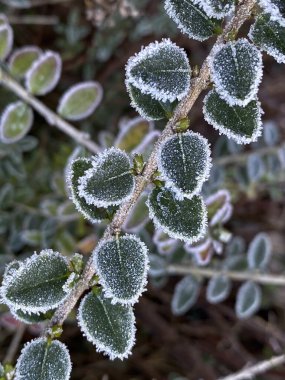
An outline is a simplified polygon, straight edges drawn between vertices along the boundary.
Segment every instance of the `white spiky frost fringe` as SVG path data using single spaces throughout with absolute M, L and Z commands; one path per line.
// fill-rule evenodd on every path
M 257 124 L 255 129 L 251 137 L 246 137 L 242 135 L 236 133 L 232 131 L 226 127 L 216 122 L 211 116 L 211 115 L 206 108 L 206 104 L 208 99 L 211 95 L 214 90 L 208 92 L 203 101 L 203 114 L 206 121 L 215 129 L 219 132 L 219 135 L 224 135 L 233 140 L 238 144 L 248 144 L 257 141 L 262 134 L 263 129 L 262 116 L 265 113 L 261 107 L 261 103 L 256 98 L 251 99 L 256 100 L 257 104 L 257 119 L 256 117 Z M 236 106 L 235 104 L 230 106 Z
M 41 96 L 45 95 L 56 87 L 60 78 L 62 69 L 62 61 L 60 55 L 57 53 L 49 50 L 41 54 L 39 58 L 33 62 L 30 68 L 27 72 L 25 76 L 25 86 L 30 93 L 32 93 L 30 82 L 33 75 L 36 70 L 49 59 L 52 58 L 54 59 L 56 68 L 54 74 L 54 76 L 50 83 L 44 88 L 39 91 L 36 95 Z
M 39 343 L 48 343 L 48 342 L 47 338 L 40 337 L 31 341 L 26 343 L 23 348 L 17 362 L 15 370 L 15 376 L 14 380 L 27 380 L 27 374 L 25 373 L 22 375 L 18 372 L 21 371 L 22 362 L 25 366 L 25 356 L 28 352 L 30 347 Z M 60 379 L 63 380 L 69 380 L 71 375 L 72 365 L 69 352 L 66 346 L 61 342 L 57 340 L 53 340 L 51 344 L 51 345 L 60 347 L 62 353 L 64 354 L 67 366 L 65 379 Z M 40 367 L 43 363 L 39 363 Z M 35 368 L 31 368 L 31 372 L 33 369 Z M 58 380 L 55 377 L 54 380 Z
M 264 11 L 270 15 L 270 19 L 273 21 L 277 21 L 281 26 L 285 27 L 285 19 L 282 15 L 277 5 L 276 5 L 269 0 L 258 0 L 259 5 L 263 8 Z
M 123 298 L 117 298 L 112 291 L 108 286 L 107 282 L 105 280 L 99 265 L 98 260 L 98 256 L 99 252 L 104 245 L 110 242 L 116 242 L 117 238 L 112 238 L 101 241 L 96 247 L 92 254 L 93 258 L 93 265 L 95 270 L 99 277 L 99 284 L 102 286 L 105 298 L 111 299 L 111 304 L 131 305 L 131 306 L 135 304 L 138 300 L 142 293 L 146 291 L 147 279 L 147 275 L 149 268 L 149 261 L 148 252 L 149 252 L 147 247 L 136 235 L 126 234 L 118 239 L 123 240 L 132 240 L 139 244 L 141 248 L 144 259 L 144 272 L 142 275 L 141 283 L 140 287 L 137 292 L 133 297 L 125 299 Z
M 2 57 L 1 56 L 1 60 L 5 60 L 10 53 L 13 47 L 14 35 L 12 27 L 8 24 L 4 24 L 0 25 L 0 34 L 6 31 L 7 33 L 7 43 L 6 48 Z
M 263 74 L 263 66 L 262 55 L 260 51 L 256 46 L 252 44 L 245 38 L 241 38 L 236 41 L 231 41 L 224 44 L 219 45 L 215 45 L 210 56 L 209 57 L 208 62 L 210 69 L 211 74 L 211 78 L 215 85 L 215 89 L 222 99 L 226 101 L 231 107 L 237 105 L 243 107 L 247 105 L 251 101 L 255 99 L 258 91 L 259 86 L 261 82 Z M 258 68 L 256 73 L 255 82 L 251 86 L 250 91 L 248 95 L 245 99 L 239 99 L 229 94 L 224 88 L 220 81 L 221 75 L 216 73 L 214 66 L 214 62 L 215 58 L 220 51 L 229 45 L 233 49 L 235 49 L 235 45 L 241 42 L 247 45 L 250 44 L 250 47 L 253 48 L 257 55 L 258 61 Z
M 208 180 L 212 166 L 211 151 L 209 143 L 207 139 L 203 137 L 200 133 L 189 131 L 182 134 L 184 136 L 196 137 L 199 141 L 203 143 L 205 150 L 205 163 L 204 170 L 197 178 L 197 184 L 194 190 L 189 193 L 183 191 L 176 185 L 175 180 L 172 180 L 168 175 L 163 166 L 162 159 L 162 151 L 167 143 L 172 140 L 176 139 L 180 135 L 171 136 L 164 141 L 159 147 L 157 157 L 157 161 L 158 169 L 161 174 L 162 181 L 165 181 L 165 187 L 175 193 L 175 197 L 179 200 L 183 200 L 184 198 L 191 199 L 196 195 L 200 194 L 204 182 Z
M 91 88 L 96 90 L 97 91 L 97 95 L 95 99 L 92 104 L 90 104 L 86 111 L 80 114 L 76 115 L 69 116 L 65 116 L 65 118 L 69 120 L 76 121 L 89 117 L 96 109 L 101 102 L 103 97 L 103 89 L 100 83 L 99 82 L 91 81 L 85 81 L 87 82 L 82 82 L 74 85 L 69 88 L 62 96 L 59 101 L 59 103 L 57 109 L 57 113 L 61 114 L 62 109 L 68 101 L 70 97 L 71 97 L 78 91 L 85 89 L 89 89 Z
M 17 303 L 12 302 L 8 299 L 6 295 L 7 291 L 7 287 L 12 283 L 17 280 L 17 277 L 21 275 L 29 266 L 34 264 L 34 263 L 39 257 L 46 256 L 50 257 L 55 256 L 63 260 L 68 266 L 68 260 L 58 252 L 56 252 L 51 249 L 44 249 L 39 254 L 35 253 L 30 257 L 23 262 L 19 262 L 19 268 L 10 270 L 8 269 L 13 263 L 17 263 L 14 261 L 7 266 L 2 283 L 2 285 L 0 288 L 0 297 L 5 304 L 10 308 L 16 310 L 20 310 L 28 314 L 37 314 L 44 313 L 52 309 L 56 308 L 66 300 L 69 294 L 68 294 L 60 300 L 51 304 L 46 304 L 43 306 L 29 306 Z M 9 270 L 7 274 L 6 272 Z
M 107 356 L 112 360 L 118 359 L 122 360 L 128 358 L 136 341 L 136 336 L 135 338 L 136 331 L 135 318 L 133 310 L 130 305 L 125 305 L 124 307 L 128 308 L 130 313 L 131 321 L 131 336 L 129 340 L 129 343 L 124 353 L 122 354 L 115 352 L 104 344 L 100 342 L 100 340 L 93 337 L 89 332 L 83 317 L 82 315 L 82 311 L 87 298 L 91 293 L 88 293 L 82 300 L 78 309 L 77 320 L 80 328 L 84 337 L 91 343 L 96 346 L 96 351 L 103 354 Z
M 155 99 L 159 101 L 165 102 L 169 101 L 172 102 L 176 100 L 176 99 L 180 100 L 184 98 L 187 94 L 190 88 L 191 70 L 186 52 L 181 48 L 179 47 L 169 39 L 162 39 L 161 42 L 156 41 L 152 43 L 145 47 L 143 46 L 140 52 L 135 54 L 134 56 L 130 57 L 126 65 L 126 83 L 129 83 L 140 90 L 144 94 L 149 95 Z M 158 89 L 155 83 L 150 84 L 146 84 L 141 77 L 137 79 L 132 76 L 131 71 L 137 64 L 154 56 L 158 52 L 160 48 L 165 47 L 171 47 L 176 50 L 180 54 L 184 61 L 187 66 L 187 70 L 182 70 L 178 68 L 177 71 L 181 71 L 185 73 L 185 89 L 178 94 L 174 94 L 168 91 Z
M 225 8 L 223 11 L 217 12 L 211 4 L 211 0 L 193 0 L 193 3 L 199 5 L 204 11 L 207 15 L 207 16 L 211 18 L 222 19 L 227 16 L 229 16 L 234 12 L 235 8 L 235 4 L 227 4 L 223 7 Z
M 152 131 L 154 127 L 154 123 L 142 117 L 136 117 L 127 121 L 121 121 L 119 126 L 120 130 L 114 142 L 114 147 L 119 147 L 120 144 L 126 135 L 134 128 L 139 124 L 145 122 L 147 122 L 149 127 L 149 131 L 147 133 L 151 132 Z
M 32 126 L 34 119 L 34 115 L 32 109 L 22 101 L 17 101 L 9 104 L 4 110 L 1 116 L 0 123 L 0 141 L 1 141 L 6 144 L 11 144 L 16 142 L 22 138 L 28 133 Z M 6 138 L 4 128 L 10 113 L 14 111 L 18 107 L 22 105 L 24 105 L 28 110 L 28 120 L 27 127 L 23 130 L 21 134 L 19 134 L 13 138 Z
M 135 186 L 135 182 L 133 178 L 133 184 L 132 188 L 129 193 L 125 197 L 118 199 L 120 200 L 107 201 L 99 199 L 94 196 L 90 196 L 90 194 L 86 192 L 86 188 L 88 180 L 93 177 L 97 169 L 100 169 L 101 166 L 108 157 L 114 153 L 120 154 L 121 155 L 128 160 L 131 170 L 131 161 L 129 157 L 126 152 L 114 147 L 112 147 L 100 153 L 96 157 L 92 162 L 92 168 L 87 170 L 84 176 L 80 178 L 79 183 L 78 191 L 79 196 L 84 198 L 87 204 L 94 205 L 94 206 L 106 208 L 110 206 L 117 206 L 124 202 L 128 201 L 132 196 Z M 126 172 L 122 174 L 130 173 L 131 172 Z
M 23 47 L 15 50 L 14 50 L 9 59 L 8 64 L 8 65 L 10 69 L 16 59 L 20 56 L 25 53 L 36 53 L 38 54 L 38 58 L 42 53 L 42 50 L 36 46 L 31 45 L 27 45 Z

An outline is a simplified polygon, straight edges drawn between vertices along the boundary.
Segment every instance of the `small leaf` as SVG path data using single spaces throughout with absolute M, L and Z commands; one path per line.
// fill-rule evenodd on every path
M 205 232 L 207 223 L 207 216 L 205 204 L 200 196 L 195 196 L 190 200 L 186 198 L 182 200 L 177 200 L 172 192 L 166 189 L 159 188 L 155 188 L 150 195 L 147 204 L 149 208 L 150 216 L 154 223 L 156 228 L 160 228 L 171 237 L 191 243 L 195 242 L 202 238 Z
M 175 252 L 176 249 L 178 248 L 179 242 L 177 239 L 170 238 L 168 235 L 163 232 L 163 230 L 156 228 L 153 237 L 153 241 L 156 246 L 158 252 L 162 255 L 169 255 Z
M 52 317 L 54 311 L 49 311 L 45 313 L 39 313 L 37 314 L 25 312 L 21 310 L 13 310 L 12 308 L 11 312 L 14 317 L 18 320 L 24 323 L 29 324 L 35 324 L 40 323 L 46 321 Z
M 148 265 L 148 250 L 144 243 L 134 235 L 125 235 L 125 236 L 104 241 L 97 246 L 93 254 L 94 266 L 99 277 L 99 282 L 102 286 L 106 297 L 111 298 L 113 303 L 130 304 L 134 304 L 145 289 Z
M 65 345 L 55 339 L 50 344 L 46 338 L 39 338 L 34 340 L 33 340 L 25 345 L 17 362 L 15 376 L 15 380 L 66 380 L 70 379 L 71 367 L 71 363 L 69 353 Z
M 285 7 L 284 0 L 258 0 L 259 5 L 263 8 L 264 11 L 270 15 L 270 19 L 275 22 L 278 22 L 281 26 L 285 27 Z
M 208 217 L 210 226 L 214 226 L 220 223 L 224 223 L 228 221 L 232 214 L 231 196 L 228 190 L 222 189 L 209 196 L 205 201 L 208 211 Z
M 0 60 L 5 60 L 10 53 L 12 49 L 13 43 L 13 30 L 9 24 L 1 24 L 0 27 Z
M 27 90 L 31 93 L 37 95 L 44 95 L 48 93 L 53 90 L 56 86 L 60 78 L 61 74 L 62 64 L 61 60 L 60 55 L 52 51 L 48 51 L 41 55 L 38 59 L 34 61 L 32 65 L 26 74 L 26 80 L 25 82 Z
M 86 171 L 84 176 L 79 179 L 79 196 L 84 198 L 88 204 L 97 206 L 98 207 L 107 207 L 113 205 L 118 205 L 130 198 L 134 189 L 134 177 L 131 173 L 131 163 L 129 158 L 126 153 L 116 148 L 110 148 L 99 154 L 92 162 L 92 168 Z
M 149 275 L 156 278 L 160 277 L 165 275 L 166 273 L 167 266 L 165 260 L 161 257 L 157 255 L 153 255 L 153 254 L 149 256 L 150 262 L 150 264 Z
M 114 143 L 116 147 L 127 152 L 131 152 L 141 143 L 144 138 L 153 128 L 153 124 L 140 117 L 132 119 L 126 123 L 124 123 L 121 127 L 120 133 L 118 135 Z
M 84 82 L 74 85 L 68 90 L 64 94 L 61 98 L 58 105 L 57 112 L 65 119 L 74 121 L 79 120 L 86 118 L 92 114 L 101 102 L 103 94 L 103 90 L 100 84 L 97 82 L 88 81 L 90 82 Z
M 209 280 L 207 287 L 206 296 L 206 297 L 209 303 L 216 304 L 222 302 L 227 299 L 231 289 L 231 280 L 227 277 L 223 275 L 218 275 L 213 277 Z
M 251 242 L 249 246 L 247 260 L 248 258 L 248 265 L 249 269 L 256 270 L 265 270 L 270 260 L 272 247 L 271 246 L 271 242 L 267 234 L 263 233 L 258 233 L 255 237 Z
M 9 70 L 12 75 L 19 78 L 23 78 L 32 65 L 34 61 L 38 59 L 40 57 L 41 51 L 38 47 L 34 46 L 24 46 L 23 48 L 15 49 L 9 60 Z
M 6 144 L 11 144 L 16 142 L 22 139 L 29 131 L 33 123 L 33 112 L 31 108 L 22 101 L 18 101 L 8 105 L 5 109 L 1 117 L 0 124 L 0 141 Z
M 51 250 L 43 250 L 39 255 L 35 254 L 30 258 L 19 264 L 19 268 L 13 267 L 7 268 L 4 280 L 0 289 L 3 300 L 9 307 L 16 310 L 20 309 L 26 312 L 36 313 L 45 312 L 56 307 L 66 298 L 67 294 L 62 288 L 67 280 L 69 274 L 67 260 L 58 253 Z
M 134 206 L 130 211 L 126 219 L 123 227 L 126 232 L 133 233 L 137 233 L 142 230 L 149 220 L 148 207 L 147 209 L 146 203 L 148 196 L 146 193 L 142 193 L 138 200 Z
M 175 22 L 180 30 L 191 38 L 195 39 L 199 41 L 203 41 L 214 35 L 219 25 L 217 21 L 203 11 L 200 1 L 191 0 L 165 0 L 165 9 L 170 18 Z
M 212 239 L 208 238 L 201 242 L 200 241 L 196 244 L 192 245 L 187 243 L 184 245 L 185 251 L 189 253 L 194 256 L 196 264 L 199 266 L 205 266 L 209 264 L 211 260 L 214 253 L 213 244 L 213 243 Z
M 243 38 L 236 41 L 227 43 L 223 45 L 217 45 L 210 60 L 210 66 L 212 79 L 216 87 L 218 93 L 228 104 L 232 106 L 234 105 L 245 106 L 255 98 L 262 78 L 262 57 L 260 51 L 245 39 Z
M 102 352 L 110 357 L 111 360 L 118 358 L 122 360 L 130 355 L 135 339 L 135 319 L 131 305 L 112 304 L 110 300 L 100 295 L 96 295 L 92 292 L 84 297 L 80 305 L 78 316 L 78 320 L 82 331 L 89 341 L 95 345 L 98 352 Z
M 207 140 L 199 134 L 190 131 L 185 133 L 180 133 L 169 138 L 162 144 L 158 153 L 158 169 L 161 173 L 166 186 L 175 192 L 176 196 L 182 199 L 186 197 L 190 199 L 200 192 L 203 184 L 209 176 L 211 165 L 211 152 Z
M 284 20 L 284 24 L 282 25 L 277 21 L 272 20 L 268 14 L 263 14 L 258 17 L 254 25 L 250 28 L 249 38 L 261 49 L 265 51 L 275 59 L 279 63 L 285 63 L 285 17 Z
M 97 207 L 93 205 L 89 205 L 83 197 L 79 195 L 79 182 L 80 178 L 84 176 L 87 170 L 92 169 L 92 160 L 85 158 L 77 158 L 71 162 L 69 167 L 67 171 L 67 182 L 71 192 L 71 198 L 77 210 L 87 219 L 93 223 L 99 223 L 107 219 L 108 215 L 107 210 Z
M 260 307 L 261 301 L 261 290 L 259 286 L 251 281 L 247 281 L 239 288 L 236 301 L 235 308 L 236 313 L 238 318 L 242 319 L 249 318 L 257 312 Z
M 250 182 L 253 183 L 257 182 L 265 173 L 265 166 L 263 161 L 260 155 L 253 153 L 249 156 L 249 157 L 247 161 L 247 175 Z
M 203 113 L 206 121 L 222 134 L 226 135 L 228 138 L 232 138 L 237 144 L 247 144 L 256 141 L 259 136 L 261 135 L 262 129 L 261 115 L 263 114 L 259 101 L 255 100 L 250 101 L 246 106 L 240 106 L 236 105 L 230 106 L 226 101 L 221 98 L 215 90 L 210 91 L 204 99 Z
M 207 15 L 214 18 L 221 19 L 229 15 L 234 11 L 235 7 L 235 0 L 196 0 Z
M 264 123 L 263 134 L 263 138 L 265 143 L 269 146 L 273 146 L 277 144 L 280 140 L 280 135 L 278 127 L 276 123 L 272 121 L 268 121 Z
M 143 94 L 150 95 L 155 99 L 162 102 L 180 100 L 188 93 L 190 86 L 191 70 L 186 53 L 174 43 L 169 40 L 164 39 L 161 43 L 156 42 L 150 44 L 144 48 L 135 56 L 130 58 L 126 67 L 126 76 L 127 82 L 139 89 Z
M 185 314 L 197 301 L 200 289 L 200 286 L 197 280 L 191 275 L 185 277 L 177 283 L 174 292 L 171 304 L 171 308 L 174 315 L 179 316 Z

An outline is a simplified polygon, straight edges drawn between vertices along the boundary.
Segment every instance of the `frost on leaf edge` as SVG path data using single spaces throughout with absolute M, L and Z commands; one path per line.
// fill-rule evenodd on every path
M 8 65 L 10 70 L 14 62 L 14 60 L 18 58 L 18 56 L 22 54 L 22 53 L 31 52 L 38 53 L 38 58 L 34 59 L 36 60 L 39 58 L 42 53 L 42 50 L 36 46 L 32 45 L 27 45 L 20 48 L 15 49 L 9 58 Z
M 264 11 L 270 15 L 270 19 L 273 21 L 278 21 L 281 26 L 285 27 L 285 18 L 284 18 L 276 5 L 271 2 L 273 1 L 267 0 L 258 0 L 258 2 L 261 7 Z
M 14 38 L 14 33 L 12 27 L 8 24 L 4 24 L 0 25 L 0 33 L 6 30 L 7 32 L 7 44 L 6 49 L 2 58 L 1 59 L 1 60 L 5 60 L 7 58 L 11 51 L 13 46 Z
M 229 9 L 226 11 L 216 12 L 213 8 L 207 1 L 208 0 L 193 0 L 193 2 L 201 6 L 201 7 L 204 11 L 209 17 L 219 19 L 217 20 L 222 19 L 227 16 L 229 16 L 233 13 L 235 9 L 235 5 L 234 3 L 229 5 Z

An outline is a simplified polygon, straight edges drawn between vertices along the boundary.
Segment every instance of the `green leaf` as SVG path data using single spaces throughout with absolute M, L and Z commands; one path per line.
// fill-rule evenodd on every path
M 264 271 L 268 265 L 269 261 L 271 257 L 271 253 L 272 249 L 271 242 L 267 234 L 263 233 L 258 233 L 251 242 L 249 246 L 247 258 L 248 264 L 249 269 L 254 270 L 259 270 Z
M 250 101 L 246 106 L 240 106 L 236 105 L 230 106 L 226 101 L 222 99 L 216 91 L 214 90 L 208 93 L 204 100 L 203 112 L 206 121 L 222 134 L 223 134 L 232 139 L 239 144 L 247 144 L 256 141 L 262 132 L 262 125 L 261 116 L 263 112 L 259 101 L 255 100 Z
M 12 75 L 19 78 L 23 78 L 32 65 L 34 61 L 38 59 L 41 53 L 41 51 L 38 47 L 34 46 L 24 46 L 23 48 L 15 49 L 9 60 L 9 70 Z
M 21 310 L 13 310 L 12 308 L 11 312 L 14 317 L 18 320 L 24 323 L 29 324 L 35 324 L 43 322 L 48 320 L 51 319 L 52 316 L 54 312 L 54 310 L 49 311 L 45 313 L 37 313 L 39 314 L 25 312 Z
M 33 123 L 33 112 L 31 108 L 22 101 L 18 101 L 8 105 L 5 109 L 1 117 L 0 124 L 0 141 L 6 144 L 11 144 L 16 142 L 22 139 L 29 131 Z
M 101 295 L 97 295 L 91 292 L 84 297 L 80 305 L 78 316 L 78 320 L 82 331 L 89 341 L 95 345 L 98 352 L 102 352 L 110 357 L 111 360 L 118 358 L 122 360 L 130 355 L 135 339 L 135 318 L 133 312 L 132 307 L 128 305 L 112 304 L 110 299 L 105 298 Z
M 208 177 L 211 169 L 211 153 L 208 142 L 206 139 L 199 134 L 189 131 L 185 133 L 179 133 L 168 138 L 160 147 L 158 154 L 158 169 L 165 181 L 166 186 L 174 191 L 178 198 L 186 197 L 190 199 L 201 191 L 202 186 Z
M 26 259 L 23 263 L 18 263 L 19 267 L 7 268 L 0 292 L 4 302 L 11 308 L 16 310 L 20 309 L 26 312 L 35 313 L 45 312 L 56 307 L 67 297 L 67 293 L 62 289 L 67 280 L 69 273 L 67 260 L 58 253 L 51 250 L 43 250 L 39 255 L 35 254 L 30 258 Z
M 153 124 L 146 120 L 140 117 L 137 117 L 125 123 L 120 126 L 120 132 L 115 140 L 114 145 L 118 148 L 127 152 L 132 152 L 136 148 L 137 148 L 149 132 L 153 130 Z
M 214 50 L 210 60 L 210 66 L 212 79 L 216 87 L 216 90 L 221 97 L 230 105 L 234 105 L 245 106 L 256 97 L 258 89 L 262 76 L 262 57 L 260 51 L 246 39 L 243 38 L 236 41 L 229 42 L 223 45 L 217 45 Z
M 66 380 L 70 379 L 71 367 L 71 363 L 69 353 L 65 345 L 62 343 L 56 340 L 49 343 L 46 338 L 38 338 L 26 344 L 21 353 L 16 365 L 15 380 Z
M 131 173 L 131 163 L 129 158 L 126 153 L 116 148 L 110 148 L 99 154 L 92 162 L 92 168 L 86 171 L 84 176 L 79 179 L 79 196 L 84 198 L 87 204 L 94 205 L 98 207 L 107 207 L 113 205 L 118 205 L 130 198 L 134 189 L 135 182 L 134 177 Z
M 147 209 L 146 203 L 148 196 L 146 193 L 142 193 L 141 195 L 134 206 L 130 211 L 126 219 L 123 227 L 126 232 L 133 233 L 137 233 L 142 230 L 149 220 L 148 207 Z
M 5 60 L 10 53 L 12 49 L 13 43 L 13 31 L 10 25 L 8 24 L 1 24 L 0 27 L 0 60 Z
M 93 205 L 89 205 L 86 201 L 85 198 L 79 195 L 79 182 L 80 178 L 84 176 L 87 170 L 92 169 L 92 160 L 85 158 L 77 158 L 70 163 L 67 173 L 67 181 L 71 194 L 71 198 L 77 210 L 88 220 L 93 223 L 100 223 L 108 218 L 108 214 L 106 209 L 100 208 Z
M 186 198 L 182 200 L 177 200 L 172 192 L 163 188 L 155 188 L 150 195 L 148 201 L 150 216 L 157 228 L 160 228 L 171 237 L 191 243 L 195 242 L 201 239 L 205 233 L 207 222 L 207 214 L 205 205 L 201 197 L 196 195 L 190 200 Z
M 228 221 L 232 214 L 231 196 L 228 190 L 222 189 L 210 195 L 205 201 L 207 207 L 208 213 L 208 217 L 210 226 L 214 226 L 218 224 L 222 224 Z
M 179 316 L 185 314 L 197 301 L 200 289 L 200 286 L 197 280 L 191 275 L 185 277 L 177 283 L 174 292 L 171 304 L 171 308 L 174 315 Z
M 103 94 L 103 90 L 101 86 L 98 82 L 88 81 L 90 82 L 83 82 L 75 85 L 65 92 L 61 98 L 58 105 L 57 112 L 65 119 L 74 121 L 79 120 L 86 118 L 92 114 L 101 102 Z
M 247 281 L 239 288 L 236 301 L 235 308 L 236 313 L 238 318 L 241 319 L 249 318 L 257 312 L 260 306 L 261 302 L 261 296 L 262 296 L 260 287 L 256 284 L 250 281 Z
M 44 95 L 48 93 L 53 90 L 56 86 L 60 78 L 61 74 L 62 64 L 61 60 L 60 55 L 52 51 L 48 51 L 40 56 L 37 60 L 35 60 L 29 70 L 27 71 L 25 84 L 28 91 L 33 94 L 38 95 Z
M 94 266 L 99 277 L 99 282 L 102 286 L 106 297 L 113 299 L 113 302 L 124 304 L 134 304 L 145 289 L 148 265 L 148 250 L 144 243 L 134 235 L 127 235 L 104 241 L 95 248 L 94 255 Z
M 130 58 L 126 67 L 126 79 L 128 83 L 136 87 L 144 94 L 149 95 L 156 100 L 164 102 L 170 101 L 181 100 L 188 93 L 190 86 L 191 70 L 186 53 L 174 43 L 169 40 L 164 39 L 160 43 L 156 42 L 150 44 L 144 48 L 135 56 Z
M 259 48 L 265 51 L 275 59 L 279 63 L 285 63 L 285 25 L 282 26 L 278 21 L 273 21 L 268 14 L 264 14 L 259 16 L 250 30 L 249 37 Z
M 231 289 L 231 280 L 226 276 L 222 275 L 218 275 L 213 277 L 209 280 L 207 287 L 206 296 L 206 297 L 209 303 L 216 304 L 222 302 L 227 299 Z
M 199 41 L 203 41 L 214 35 L 219 27 L 218 21 L 214 19 L 203 11 L 201 4 L 199 4 L 194 0 L 165 0 L 165 7 L 166 11 L 169 16 L 177 25 L 180 30 L 191 38 Z
M 197 1 L 207 15 L 214 18 L 221 19 L 228 15 L 229 15 L 234 11 L 235 7 L 235 0 L 199 0 Z
M 264 11 L 270 15 L 270 19 L 273 21 L 277 21 L 278 23 L 284 27 L 285 27 L 285 7 L 284 0 L 258 0 L 259 5 L 263 8 Z

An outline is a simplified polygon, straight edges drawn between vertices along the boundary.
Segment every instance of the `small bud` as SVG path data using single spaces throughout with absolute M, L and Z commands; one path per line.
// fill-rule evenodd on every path
M 60 325 L 57 325 L 53 326 L 53 327 L 49 329 L 49 336 L 51 340 L 56 339 L 54 338 L 59 338 L 62 334 L 63 330 L 61 326 Z
M 190 121 L 188 117 L 184 117 L 186 118 L 181 119 L 177 124 L 175 127 L 175 131 L 179 133 L 181 133 L 187 131 L 187 129 L 188 129 L 190 125 Z
M 75 253 L 72 257 L 70 261 L 70 266 L 72 271 L 79 274 L 82 272 L 84 264 L 83 260 L 83 256 L 77 253 Z
M 142 173 L 145 163 L 144 165 L 144 160 L 142 155 L 140 154 L 136 154 L 134 155 L 133 164 L 133 171 L 135 175 L 139 175 Z

